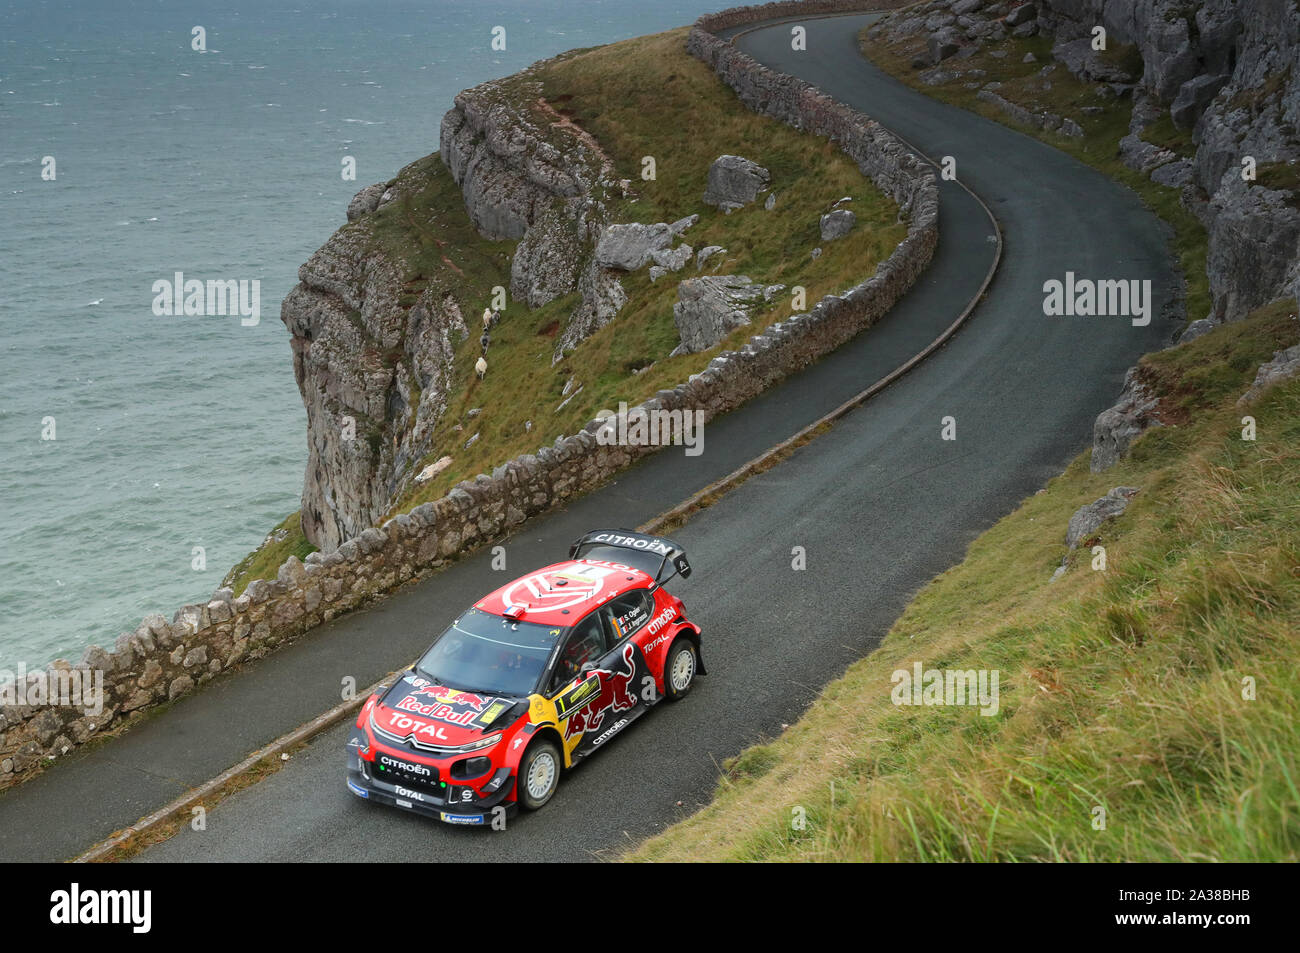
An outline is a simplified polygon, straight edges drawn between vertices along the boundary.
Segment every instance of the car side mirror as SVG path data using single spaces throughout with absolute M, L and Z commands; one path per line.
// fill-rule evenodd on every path
M 679 554 L 673 561 L 674 569 L 684 578 L 690 577 L 691 572 L 691 568 L 685 554 Z
M 585 676 L 595 670 L 597 666 L 595 662 L 590 661 L 583 664 L 578 673 Z

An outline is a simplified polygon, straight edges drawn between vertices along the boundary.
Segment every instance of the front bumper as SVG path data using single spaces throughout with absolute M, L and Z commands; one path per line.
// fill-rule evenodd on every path
M 512 817 L 519 807 L 514 800 L 507 801 L 514 791 L 515 779 L 512 774 L 493 794 L 484 796 L 468 785 L 450 784 L 442 790 L 414 785 L 404 786 L 374 776 L 372 763 L 362 760 L 356 746 L 366 744 L 366 738 L 355 729 L 347 747 L 347 787 L 353 794 L 371 801 L 392 806 L 460 826 L 490 826 L 498 817 Z

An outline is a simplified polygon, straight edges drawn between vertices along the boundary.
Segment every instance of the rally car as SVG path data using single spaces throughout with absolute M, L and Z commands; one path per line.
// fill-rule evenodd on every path
M 519 578 L 481 599 L 452 622 L 417 662 L 390 687 L 369 697 L 360 711 L 347 746 L 348 788 L 362 798 L 424 814 L 452 824 L 493 825 L 521 808 L 534 811 L 552 799 L 563 771 L 605 744 L 661 699 L 676 700 L 688 693 L 696 676 L 705 674 L 700 648 L 700 628 L 686 619 L 682 602 L 662 588 L 672 577 L 691 575 L 686 555 L 673 540 L 622 530 L 597 530 L 582 536 L 570 549 L 570 558 Z

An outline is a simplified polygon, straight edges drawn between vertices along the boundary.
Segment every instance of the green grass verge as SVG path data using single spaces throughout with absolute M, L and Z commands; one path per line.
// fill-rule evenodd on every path
M 963 562 L 924 586 L 877 650 L 830 684 L 801 720 L 778 738 L 727 761 L 713 804 L 627 854 L 635 860 L 839 860 L 1086 861 L 1296 860 L 1300 853 L 1300 588 L 1300 379 L 1275 388 L 1249 409 L 1235 406 L 1261 362 L 1300 339 L 1294 298 L 1181 346 L 1144 357 L 1141 372 L 1164 390 L 1171 424 L 1148 432 L 1125 460 L 1104 474 L 1090 474 L 1087 454 L 972 544 Z M 998 669 L 1000 710 L 990 718 L 973 708 L 893 705 L 891 675 L 917 661 L 936 669 Z M 1077 549 L 1063 578 L 1048 581 L 1066 552 L 1063 533 L 1071 513 L 1120 484 L 1142 488 L 1128 510 Z M 1242 440 L 1242 416 L 1257 419 L 1257 440 Z M 1092 568 L 1094 544 L 1106 548 L 1106 570 Z

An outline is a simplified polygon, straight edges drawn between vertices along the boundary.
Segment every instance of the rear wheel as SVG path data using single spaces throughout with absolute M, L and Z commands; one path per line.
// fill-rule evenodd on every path
M 692 641 L 685 637 L 680 637 L 672 644 L 666 659 L 664 671 L 665 694 L 668 700 L 673 701 L 678 700 L 689 692 L 698 669 L 698 654 Z
M 559 750 L 551 740 L 539 739 L 529 746 L 519 766 L 517 778 L 517 799 L 525 810 L 538 810 L 550 800 L 558 786 L 562 763 Z

